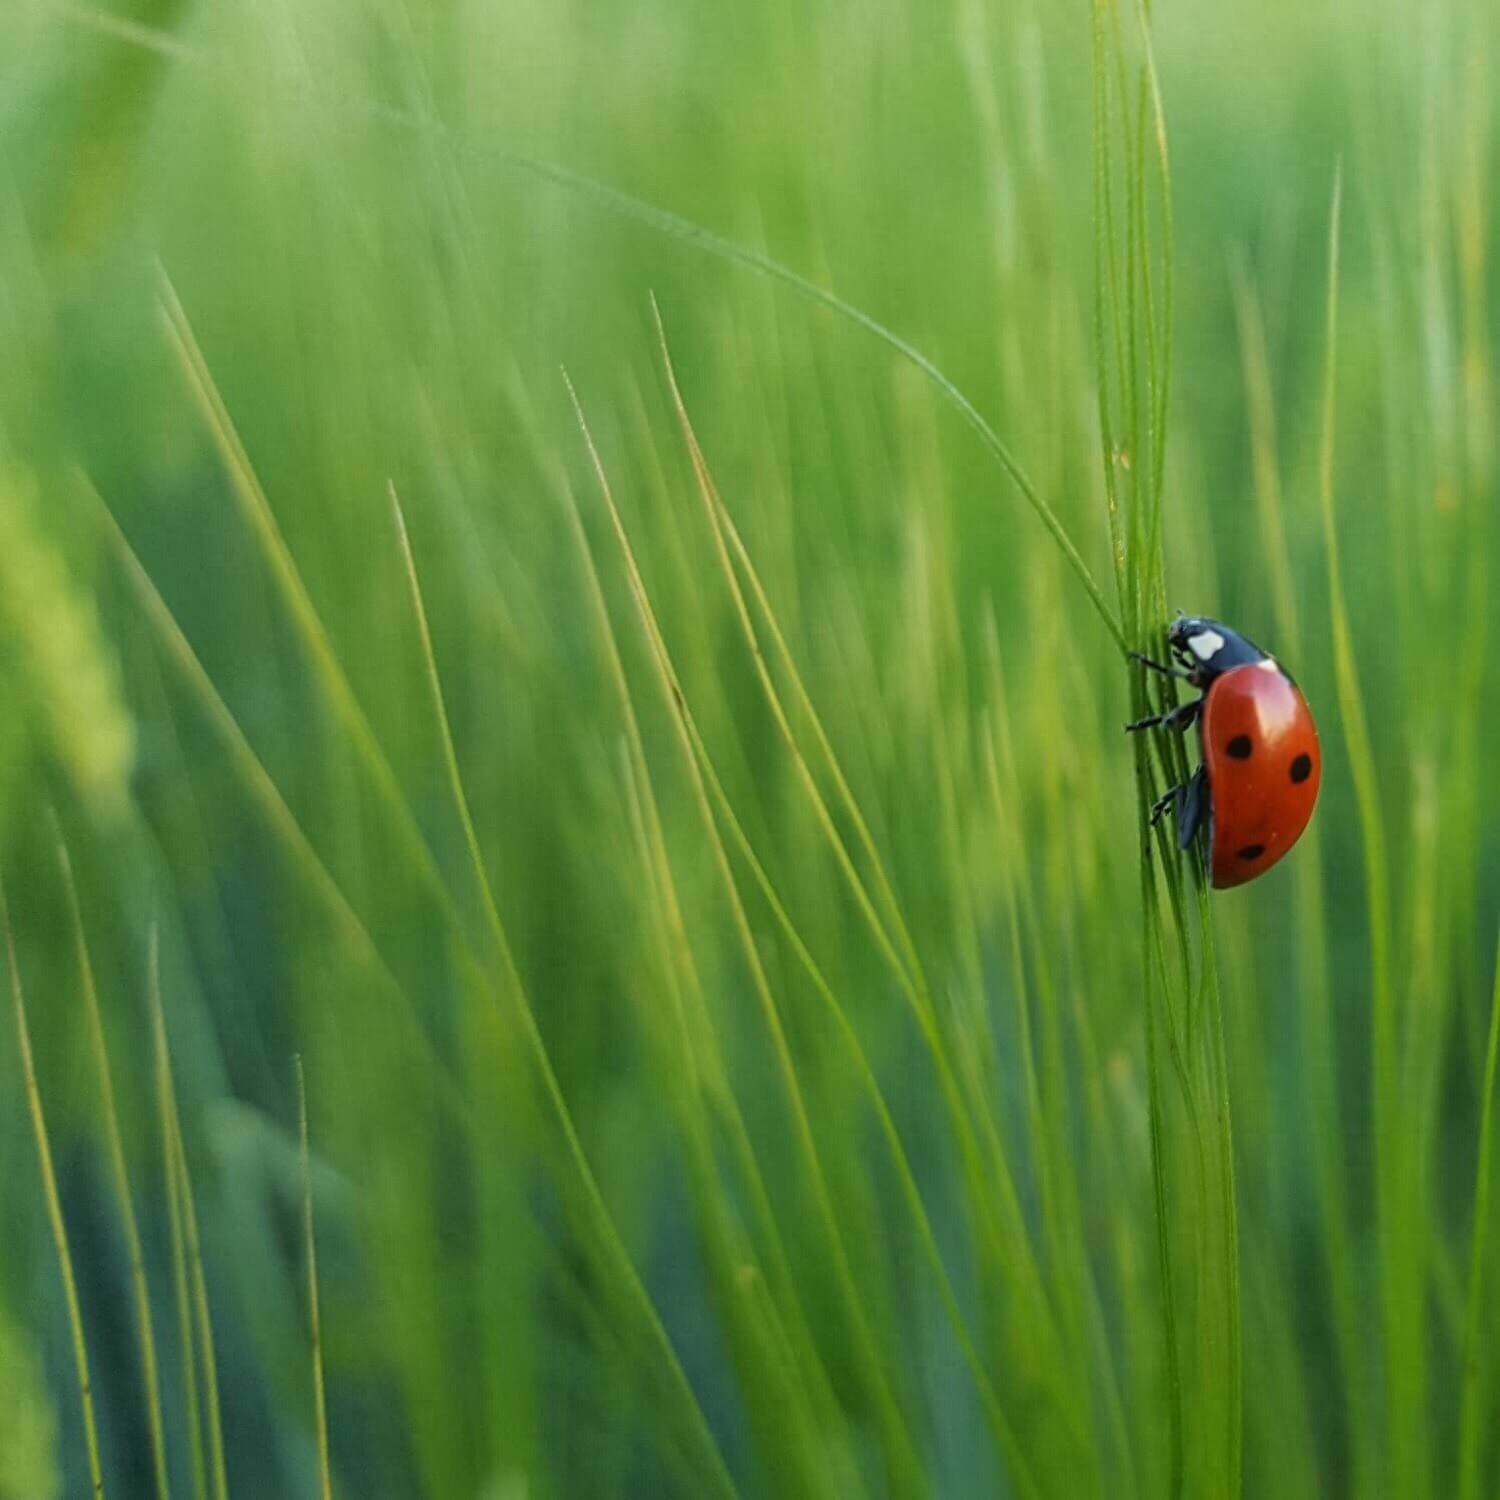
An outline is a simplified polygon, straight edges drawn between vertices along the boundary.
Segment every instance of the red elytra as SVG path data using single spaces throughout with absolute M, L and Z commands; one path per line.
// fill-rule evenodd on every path
M 1200 832 L 1206 833 L 1210 879 L 1216 889 L 1242 885 L 1275 865 L 1295 845 L 1313 815 L 1321 778 L 1321 755 L 1313 717 L 1299 688 L 1277 661 L 1236 631 L 1208 617 L 1183 617 L 1172 624 L 1167 638 L 1177 666 L 1164 666 L 1136 652 L 1131 655 L 1148 667 L 1203 689 L 1202 696 L 1127 726 L 1131 731 L 1158 726 L 1184 730 L 1196 720 L 1200 733 L 1201 764 L 1188 783 L 1172 788 L 1151 810 L 1153 826 L 1169 808 L 1175 809 L 1179 848 L 1187 849 Z
M 1321 758 L 1316 728 L 1302 692 L 1269 658 L 1264 662 L 1236 667 L 1213 680 L 1207 690 L 1200 728 L 1202 754 L 1212 798 L 1210 871 L 1212 886 L 1222 889 L 1240 885 L 1269 869 L 1288 853 L 1310 822 L 1320 786 Z

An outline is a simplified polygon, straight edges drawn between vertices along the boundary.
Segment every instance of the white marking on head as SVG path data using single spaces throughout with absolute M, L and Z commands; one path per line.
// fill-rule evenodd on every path
M 1203 662 L 1207 662 L 1226 645 L 1224 637 L 1214 630 L 1205 630 L 1189 637 L 1187 643 L 1192 652 Z
M 1263 670 L 1274 673 L 1280 673 L 1279 665 L 1272 657 L 1267 657 L 1255 664 Z

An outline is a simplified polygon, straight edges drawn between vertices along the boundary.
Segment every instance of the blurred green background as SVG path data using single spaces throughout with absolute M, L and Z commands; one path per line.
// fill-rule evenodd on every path
M 0 1032 L 0 1498 L 87 1495 L 93 1450 L 108 1495 L 306 1496 L 368 1497 L 1493 1495 L 1500 1492 L 1500 1242 L 1482 1126 L 1500 905 L 1493 238 L 1500 11 L 1481 0 L 1155 7 L 1155 58 L 1170 150 L 1173 298 L 1167 313 L 1155 134 L 1135 13 L 1046 0 L 477 3 L 8 3 L 0 31 L 0 855 L 98 1430 L 91 1444 L 16 1026 Z M 934 383 L 846 314 L 647 217 L 659 207 L 827 288 L 932 358 L 994 426 L 1103 586 L 1113 581 L 1097 379 L 1102 355 L 1118 412 L 1108 463 L 1131 529 L 1124 629 L 1147 645 L 1168 605 L 1227 619 L 1289 663 L 1317 714 L 1327 766 L 1313 831 L 1274 874 L 1201 904 L 1186 863 L 1143 862 L 1127 720 L 1142 691 L 1051 535 Z M 1160 319 L 1172 340 L 1165 469 L 1132 442 L 1166 370 Z M 326 1425 L 315 1388 L 304 1186 L 315 1226 Z M 1330 217 L 1343 174 L 1337 342 L 1328 344 Z M 304 1061 L 312 1165 L 300 1169 L 295 1057 Z M 1102 241 L 1096 160 L 1107 147 L 1114 233 Z M 1160 475 L 1165 592 L 1145 520 Z M 565 366 L 596 446 L 618 530 L 568 393 Z M 426 620 L 416 610 L 392 492 L 399 497 Z M 652 297 L 703 465 L 674 402 Z

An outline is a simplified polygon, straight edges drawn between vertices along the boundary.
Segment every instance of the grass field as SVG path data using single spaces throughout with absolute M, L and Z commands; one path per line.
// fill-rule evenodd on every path
M 948 1497 L 1486 1497 L 1500 1493 L 1500 1217 L 1491 1126 L 1500 992 L 1500 621 L 1493 190 L 1500 167 L 1500 11 L 1488 0 L 1218 6 L 1037 0 L 593 4 L 9 0 L 0 15 L 0 837 L 14 1017 L 0 1039 L 0 1497 Z M 1175 608 L 1226 618 L 1289 664 L 1317 715 L 1326 767 L 1315 823 L 1289 860 L 1245 889 L 1214 894 L 1144 811 L 1186 764 L 1180 744 L 1119 732 L 1161 699 L 1123 650 L 1155 648 Z

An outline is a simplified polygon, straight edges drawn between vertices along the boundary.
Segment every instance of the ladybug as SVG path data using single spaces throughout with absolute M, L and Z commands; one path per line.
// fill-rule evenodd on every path
M 1196 721 L 1199 727 L 1201 764 L 1188 782 L 1170 789 L 1152 808 L 1153 827 L 1170 807 L 1175 810 L 1178 846 L 1185 851 L 1200 832 L 1205 833 L 1212 887 L 1221 889 L 1241 885 L 1268 870 L 1292 848 L 1311 820 L 1321 780 L 1321 756 L 1315 724 L 1301 690 L 1276 660 L 1230 627 L 1206 617 L 1179 616 L 1168 631 L 1168 644 L 1178 665 L 1165 666 L 1139 653 L 1130 653 L 1147 667 L 1201 689 L 1201 696 L 1160 715 L 1147 717 L 1127 726 L 1128 732 L 1158 726 L 1184 731 Z

